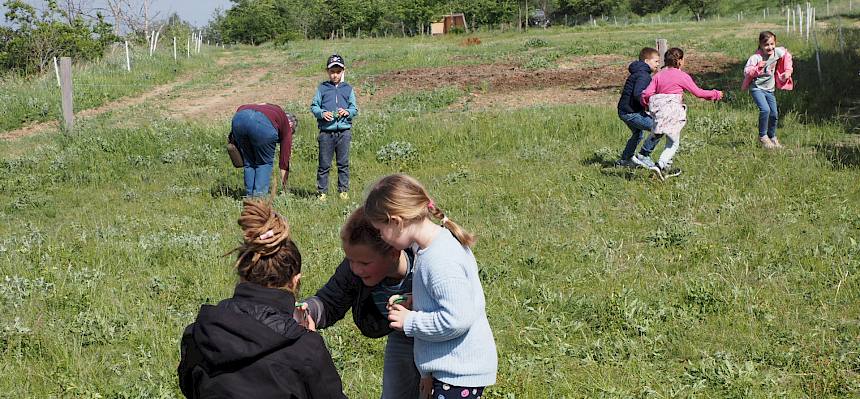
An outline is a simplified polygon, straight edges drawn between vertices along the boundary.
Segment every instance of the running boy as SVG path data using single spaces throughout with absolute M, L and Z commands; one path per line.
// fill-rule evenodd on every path
M 338 191 L 341 199 L 348 199 L 349 181 L 349 151 L 351 136 L 352 119 L 357 116 L 358 112 L 354 90 L 349 84 L 344 81 L 345 69 L 345 63 L 341 56 L 334 54 L 328 58 L 326 65 L 329 80 L 320 84 L 311 104 L 311 111 L 318 121 L 318 127 L 320 131 L 318 138 L 319 146 L 319 161 L 317 175 L 317 188 L 320 201 L 325 201 L 328 189 L 328 178 L 333 156 L 336 156 L 338 175 Z
M 617 106 L 619 118 L 629 127 L 632 133 L 616 165 L 631 167 L 648 160 L 653 148 L 643 147 L 640 152 L 643 156 L 634 158 L 634 153 L 644 135 L 644 131 L 653 131 L 654 120 L 646 111 L 641 103 L 641 92 L 651 83 L 651 74 L 657 71 L 660 62 L 658 50 L 646 46 L 640 51 L 638 60 L 631 63 L 628 67 L 629 75 L 624 86 Z M 649 167 L 654 165 L 644 165 Z
M 682 70 L 686 64 L 683 50 L 679 48 L 671 48 L 665 53 L 664 60 L 665 68 L 655 75 L 650 83 L 642 93 L 642 104 L 647 107 L 655 122 L 653 132 L 642 146 L 653 149 L 662 137 L 666 136 L 666 146 L 659 158 L 657 165 L 649 167 L 662 180 L 667 177 L 679 176 L 682 170 L 672 166 L 672 160 L 680 145 L 680 134 L 687 121 L 687 108 L 683 101 L 683 92 L 688 92 L 701 99 L 717 101 L 723 98 L 723 92 L 719 90 L 704 90 L 698 87 L 690 75 Z

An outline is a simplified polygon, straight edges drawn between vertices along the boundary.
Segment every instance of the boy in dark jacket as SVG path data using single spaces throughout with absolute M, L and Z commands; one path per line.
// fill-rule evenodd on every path
M 649 167 L 654 165 L 649 156 L 653 148 L 642 148 L 639 156 L 633 157 L 636 149 L 644 136 L 643 131 L 652 131 L 654 124 L 653 118 L 647 114 L 641 103 L 641 92 L 651 83 L 651 74 L 657 70 L 659 65 L 659 54 L 656 49 L 647 47 L 640 50 L 639 59 L 628 66 L 629 75 L 624 86 L 617 106 L 619 117 L 630 129 L 632 133 L 619 159 L 616 164 L 620 166 L 634 167 L 638 165 Z M 647 165 L 650 160 L 651 165 Z
M 318 333 L 307 330 L 294 320 L 295 292 L 299 286 L 301 263 L 301 255 L 291 239 L 286 222 L 265 202 L 246 200 L 239 224 L 243 227 L 245 239 L 236 265 L 241 282 L 236 286 L 234 296 L 220 302 L 217 306 L 203 305 L 195 322 L 186 328 L 181 341 L 181 360 L 177 370 L 180 389 L 187 398 L 331 398 L 345 398 L 340 378 L 322 338 Z
M 383 366 L 382 399 L 418 398 L 419 394 L 420 375 L 414 363 L 414 339 L 406 336 L 403 332 L 393 330 L 388 319 L 388 304 L 393 296 L 405 300 L 404 306 L 411 304 L 412 280 L 415 256 L 411 249 L 401 251 L 392 247 L 382 239 L 379 232 L 364 216 L 363 207 L 359 207 L 349 217 L 341 230 L 341 239 L 345 258 L 325 285 L 313 296 L 305 300 L 305 304 L 293 314 L 310 327 L 322 329 L 335 325 L 351 309 L 353 321 L 362 334 L 370 338 L 386 337 Z
M 318 88 L 311 105 L 311 111 L 317 120 L 320 132 L 318 137 L 319 149 L 319 161 L 317 175 L 317 188 L 320 201 L 325 201 L 328 189 L 328 178 L 333 156 L 335 157 L 338 173 L 338 191 L 341 199 L 348 199 L 349 181 L 349 152 L 352 122 L 358 113 L 355 94 L 353 88 L 344 81 L 345 71 L 345 63 L 341 56 L 334 54 L 327 59 L 326 68 L 329 80 L 321 83 Z

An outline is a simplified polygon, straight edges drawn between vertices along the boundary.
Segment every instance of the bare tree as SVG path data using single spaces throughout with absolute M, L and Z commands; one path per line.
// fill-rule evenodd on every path
M 114 23 L 114 33 L 116 36 L 120 36 L 120 28 L 121 24 L 124 19 L 124 11 L 121 4 L 121 0 L 106 0 L 107 5 L 109 10 L 113 17 Z
M 106 0 L 109 9 L 115 20 L 117 25 L 125 25 L 128 30 L 146 35 L 151 34 L 150 27 L 153 21 L 159 18 L 160 13 L 156 12 L 152 13 L 152 5 L 156 0 Z M 120 32 L 117 28 L 114 32 Z

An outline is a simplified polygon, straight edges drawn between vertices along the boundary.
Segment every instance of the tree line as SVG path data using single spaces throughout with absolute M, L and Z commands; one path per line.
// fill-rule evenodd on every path
M 206 30 L 212 39 L 218 41 L 258 44 L 271 41 L 280 43 L 299 38 L 327 38 L 343 36 L 356 36 L 417 35 L 429 32 L 431 23 L 450 13 L 463 13 L 469 28 L 497 28 L 503 26 L 519 27 L 529 23 L 539 9 L 545 17 L 558 22 L 569 19 L 573 21 L 606 15 L 644 15 L 661 12 L 683 13 L 700 18 L 708 17 L 719 10 L 723 0 L 233 0 L 229 9 L 216 12 Z

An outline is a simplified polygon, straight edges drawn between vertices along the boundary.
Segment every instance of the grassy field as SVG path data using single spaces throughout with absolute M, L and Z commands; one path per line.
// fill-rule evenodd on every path
M 171 53 L 162 47 L 152 58 L 146 54 L 145 44 L 140 44 L 131 53 L 130 60 L 133 71 L 127 72 L 124 48 L 118 45 L 112 51 L 108 50 L 106 56 L 99 61 L 75 65 L 73 69 L 74 104 L 76 112 L 96 107 L 125 96 L 139 94 L 161 84 L 176 80 L 190 69 L 197 69 L 213 61 L 205 53 L 195 54 L 193 58 L 183 56 L 174 61 Z M 0 102 L 5 105 L 0 109 L 0 132 L 15 129 L 32 123 L 58 119 L 61 115 L 60 92 L 52 66 L 50 73 L 25 79 L 18 76 L 0 76 L 0 84 L 4 89 L 0 97 Z
M 189 81 L 176 88 L 174 96 L 226 87 L 224 96 L 235 94 L 222 77 L 243 69 L 274 68 L 261 81 L 271 85 L 322 78 L 320 63 L 332 50 L 342 53 L 352 65 L 348 77 L 361 93 L 352 147 L 352 200 L 321 203 L 314 198 L 316 147 L 314 124 L 306 108 L 311 97 L 286 102 L 299 116 L 290 191 L 277 197 L 276 205 L 289 219 L 305 260 L 303 289 L 309 295 L 326 281 L 342 257 L 337 230 L 368 184 L 383 175 L 401 170 L 420 178 L 450 217 L 478 234 L 477 255 L 499 354 L 499 383 L 486 391 L 489 398 L 854 397 L 860 395 L 860 196 L 857 148 L 851 108 L 857 102 L 857 31 L 846 28 L 848 51 L 839 52 L 833 32 L 821 35 L 826 81 L 818 82 L 813 51 L 796 37 L 782 40 L 796 54 L 798 90 L 780 94 L 783 151 L 762 151 L 755 146 L 756 109 L 739 87 L 740 68 L 755 45 L 756 33 L 774 25 L 719 23 L 618 27 L 479 34 L 480 46 L 462 46 L 462 37 L 298 42 L 283 48 L 240 48 L 212 52 Z M 117 398 L 179 397 L 175 376 L 179 336 L 201 305 L 229 297 L 236 280 L 230 259 L 221 256 L 239 243 L 241 171 L 232 168 L 223 148 L 230 115 L 178 119 L 156 100 L 82 119 L 73 133 L 47 132 L 0 143 L 0 397 Z M 494 98 L 496 79 L 479 77 L 476 85 L 423 86 L 412 68 L 512 69 L 562 75 L 596 67 L 618 69 L 658 36 L 705 59 L 719 56 L 725 61 L 694 75 L 703 86 L 727 89 L 730 101 L 716 104 L 689 99 L 689 121 L 676 162 L 685 174 L 661 184 L 646 173 L 610 167 L 629 134 L 614 112 L 617 86 L 597 91 L 595 103 L 564 102 L 536 105 L 526 95 L 518 105 L 480 106 L 480 97 Z M 348 319 L 323 333 L 350 398 L 378 398 L 384 341 L 362 338 Z M 554 94 L 580 89 L 562 84 L 542 89 Z M 15 126 L 17 118 L 2 114 L 1 127 Z M 385 78 L 395 71 L 408 71 L 399 81 Z

